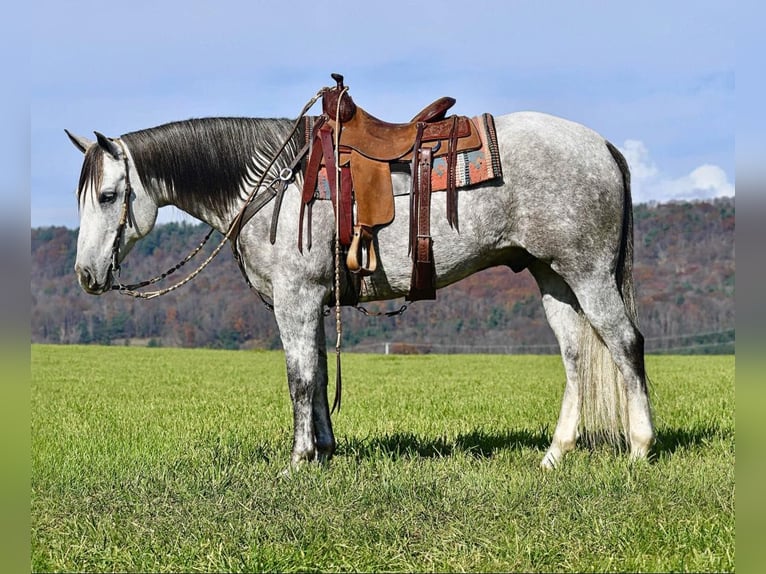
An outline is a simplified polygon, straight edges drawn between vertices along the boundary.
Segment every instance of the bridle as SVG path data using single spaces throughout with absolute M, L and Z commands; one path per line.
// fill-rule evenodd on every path
M 116 141 L 120 146 L 122 153 L 125 172 L 125 193 L 124 197 L 116 235 L 112 246 L 111 255 L 111 267 L 112 277 L 118 277 L 120 272 L 119 253 L 120 245 L 122 242 L 126 226 L 134 227 L 134 220 L 131 216 L 130 209 L 130 201 L 133 191 L 130 179 L 130 171 L 128 161 L 128 157 L 123 142 L 118 139 Z

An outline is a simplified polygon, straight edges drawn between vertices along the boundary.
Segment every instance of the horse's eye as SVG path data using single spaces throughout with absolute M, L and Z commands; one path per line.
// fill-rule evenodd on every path
M 113 203 L 117 197 L 117 193 L 114 191 L 105 191 L 100 193 L 98 199 L 100 204 L 106 204 Z

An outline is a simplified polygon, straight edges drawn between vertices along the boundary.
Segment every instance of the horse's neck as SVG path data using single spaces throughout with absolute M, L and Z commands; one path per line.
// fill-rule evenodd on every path
M 226 233 L 237 214 L 241 205 L 237 205 L 234 209 L 228 209 L 225 213 L 221 213 L 208 209 L 203 205 L 199 204 L 182 206 L 174 199 L 174 195 L 179 196 L 184 192 L 180 189 L 176 194 L 172 194 L 168 191 L 163 183 L 158 181 L 152 181 L 150 189 L 146 190 L 153 199 L 158 207 L 174 207 L 189 214 L 194 218 L 214 228 L 221 233 Z
M 171 192 L 164 181 L 153 178 L 149 181 L 144 182 L 140 177 L 136 167 L 131 171 L 131 178 L 135 178 L 139 185 L 133 184 L 134 188 L 139 187 L 147 194 L 158 208 L 172 206 L 190 215 L 196 219 L 209 225 L 222 233 L 226 233 L 240 210 L 244 206 L 247 195 L 252 190 L 244 190 L 238 194 L 242 199 L 236 201 L 229 207 L 216 209 L 212 209 L 200 202 L 194 201 L 182 201 L 184 194 L 184 188 L 177 189 Z
M 233 210 L 231 214 L 227 213 L 223 215 L 208 210 L 201 206 L 197 206 L 193 209 L 189 208 L 183 208 L 171 202 L 165 205 L 172 205 L 184 211 L 196 219 L 209 225 L 222 233 L 226 233 L 230 226 L 236 215 L 237 211 Z
M 287 120 L 262 120 L 212 118 L 195 124 L 193 120 L 171 124 L 130 135 L 127 148 L 135 144 L 135 153 L 145 175 L 147 190 L 158 207 L 172 205 L 223 232 L 227 231 L 260 178 L 256 177 L 272 154 L 289 134 L 291 122 Z M 183 138 L 178 137 L 194 127 L 193 134 Z

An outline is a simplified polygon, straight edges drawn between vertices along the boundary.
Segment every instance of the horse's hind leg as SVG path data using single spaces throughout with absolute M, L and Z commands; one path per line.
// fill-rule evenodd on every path
M 606 346 L 622 376 L 625 388 L 627 407 L 627 429 L 632 458 L 646 458 L 654 441 L 654 432 L 649 401 L 644 359 L 644 338 L 627 312 L 625 304 L 617 288 L 616 281 L 612 275 L 606 275 L 600 280 L 590 279 L 572 284 L 572 288 L 588 320 L 600 338 Z
M 536 260 L 529 268 L 539 287 L 546 316 L 559 344 L 566 375 L 566 383 L 560 413 L 550 446 L 541 463 L 544 468 L 554 468 L 566 453 L 574 449 L 577 439 L 581 405 L 578 368 L 577 364 L 580 354 L 579 339 L 584 319 L 580 314 L 577 300 L 572 291 L 559 275 L 552 271 L 548 265 Z

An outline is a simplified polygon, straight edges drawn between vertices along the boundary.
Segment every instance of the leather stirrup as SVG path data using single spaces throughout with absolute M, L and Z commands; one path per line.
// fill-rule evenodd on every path
M 355 225 L 353 231 L 353 236 L 351 245 L 347 257 L 346 263 L 349 270 L 354 273 L 364 276 L 368 276 L 374 273 L 377 268 L 377 256 L 371 230 L 365 226 L 359 225 Z M 365 267 L 360 263 L 363 249 L 367 251 L 367 259 Z

